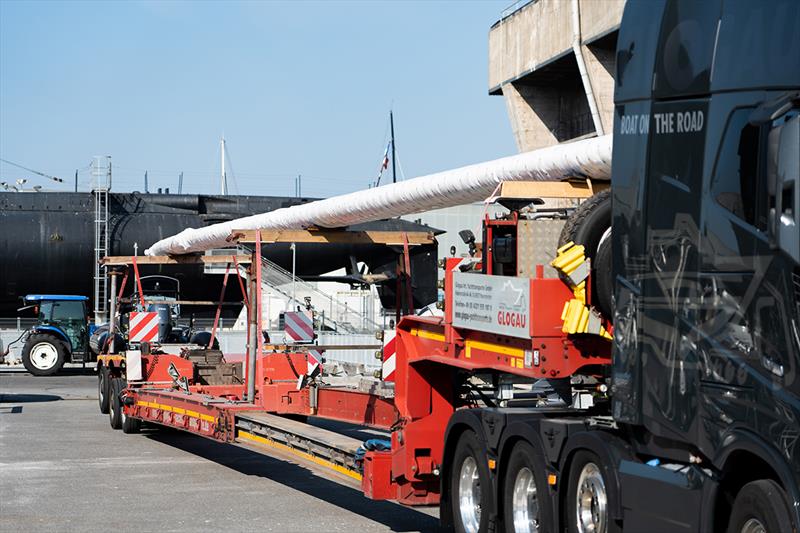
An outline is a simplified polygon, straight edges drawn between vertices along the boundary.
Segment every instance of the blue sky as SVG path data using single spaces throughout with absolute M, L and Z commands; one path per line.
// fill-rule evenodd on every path
M 325 196 L 365 188 L 374 177 L 385 147 L 389 107 L 394 107 L 397 145 L 404 174 L 410 177 L 516 153 L 503 99 L 487 93 L 488 30 L 511 0 L 454 2 L 69 2 L 23 2 L 0 0 L 0 157 L 69 180 L 63 187 L 1 163 L 0 182 L 29 177 L 28 184 L 70 190 L 73 173 L 79 167 L 82 185 L 88 184 L 88 165 L 93 155 L 112 155 L 115 191 L 143 190 L 143 170 L 149 170 L 150 191 L 158 187 L 177 188 L 178 171 L 184 170 L 184 192 L 214 192 L 218 189 L 219 139 L 224 132 L 239 193 L 294 195 L 294 175 L 303 174 L 303 195 Z

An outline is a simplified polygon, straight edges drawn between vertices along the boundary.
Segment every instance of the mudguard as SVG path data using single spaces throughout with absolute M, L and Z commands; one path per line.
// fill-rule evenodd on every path
M 31 328 L 31 333 L 46 333 L 51 334 L 55 336 L 66 343 L 68 348 L 71 354 L 73 348 L 72 343 L 64 332 L 60 329 L 54 326 L 44 325 L 38 325 Z

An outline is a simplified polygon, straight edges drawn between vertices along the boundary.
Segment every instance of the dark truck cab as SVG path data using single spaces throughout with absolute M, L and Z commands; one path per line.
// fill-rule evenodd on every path
M 680 476 L 623 461 L 620 470 L 626 529 L 719 531 L 733 526 L 746 496 L 752 501 L 768 500 L 789 507 L 796 529 L 800 524 L 800 462 L 797 449 L 800 430 L 800 194 L 798 129 L 800 124 L 800 4 L 794 1 L 747 2 L 735 0 L 628 2 L 618 38 L 613 159 L 613 270 L 616 281 L 612 386 L 612 414 L 637 453 L 687 465 Z M 653 500 L 647 485 L 662 486 L 663 499 Z

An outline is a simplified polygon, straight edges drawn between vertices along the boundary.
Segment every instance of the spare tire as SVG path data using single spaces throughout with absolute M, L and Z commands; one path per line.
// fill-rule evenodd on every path
M 190 343 L 200 345 L 206 348 L 211 340 L 211 332 L 207 331 L 200 331 L 193 334 L 190 339 Z M 219 342 L 217 337 L 215 336 L 213 345 L 211 349 L 218 350 L 219 348 Z
M 612 319 L 614 311 L 614 293 L 612 269 L 612 243 L 609 230 L 608 237 L 603 239 L 598 247 L 593 264 L 593 275 L 592 280 L 595 305 L 605 317 Z
M 597 280 L 607 269 L 606 274 L 610 275 L 610 264 L 606 266 L 598 264 L 598 255 L 600 244 L 606 231 L 611 227 L 612 214 L 611 195 L 611 189 L 606 189 L 594 195 L 582 203 L 568 218 L 560 234 L 558 246 L 560 247 L 570 242 L 584 246 L 585 256 L 591 259 L 593 281 L 592 286 L 591 301 L 607 318 L 611 318 L 611 308 L 607 305 L 611 300 L 613 293 L 609 284 L 600 284 L 606 293 L 600 296 Z M 606 239 L 610 248 L 610 237 Z M 610 263 L 610 251 L 607 259 Z

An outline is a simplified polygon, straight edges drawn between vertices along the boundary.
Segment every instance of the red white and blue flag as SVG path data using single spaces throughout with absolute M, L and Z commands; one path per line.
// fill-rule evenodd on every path
M 376 187 L 379 183 L 381 178 L 384 171 L 388 168 L 389 162 L 389 152 L 391 144 L 391 141 L 388 142 L 380 165 L 376 183 Z

